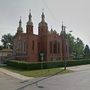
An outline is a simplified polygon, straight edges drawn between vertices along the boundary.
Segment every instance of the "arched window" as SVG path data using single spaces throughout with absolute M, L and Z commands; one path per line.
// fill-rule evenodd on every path
M 57 53 L 57 41 L 54 41 L 53 48 L 54 53 Z
M 32 49 L 34 52 L 34 40 L 32 40 Z
M 26 45 L 25 40 L 22 45 L 23 45 L 23 51 L 22 49 L 23 53 L 22 51 L 23 55 L 26 55 Z
M 50 53 L 52 53 L 52 42 L 50 40 Z
M 24 52 L 26 52 L 26 43 L 24 41 Z
M 56 50 L 56 46 L 54 42 L 53 48 L 54 47 L 53 49 L 55 50 L 53 50 L 55 54 Z
M 60 53 L 60 43 L 58 41 L 58 53 Z
M 66 46 L 66 53 L 67 51 L 67 44 Z
M 41 48 L 40 43 L 40 42 L 38 42 L 38 53 L 40 50 L 40 46 Z

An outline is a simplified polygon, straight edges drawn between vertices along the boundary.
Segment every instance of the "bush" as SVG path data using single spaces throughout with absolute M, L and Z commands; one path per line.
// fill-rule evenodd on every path
M 64 62 L 63 61 L 59 61 L 55 62 L 56 61 L 52 62 L 54 61 L 50 62 L 44 62 L 43 65 L 45 69 L 50 68 L 63 67 L 64 66 Z
M 32 63 L 20 61 L 13 60 L 11 61 L 7 61 L 7 65 L 10 66 L 21 69 L 29 70 L 40 69 L 40 63 Z
M 7 65 L 10 66 L 21 69 L 28 70 L 32 70 L 41 69 L 41 62 L 35 62 L 31 63 L 22 61 L 13 60 L 11 61 L 7 61 Z M 51 62 L 43 62 L 43 69 L 51 68 L 64 67 L 64 61 L 59 61 L 55 62 L 57 61 L 53 61 Z M 71 66 L 81 65 L 90 64 L 90 60 L 74 60 L 70 61 L 66 61 L 66 63 L 68 67 Z
M 90 64 L 90 60 L 76 60 L 72 61 L 68 61 L 67 63 L 67 66 L 72 66 L 81 65 Z

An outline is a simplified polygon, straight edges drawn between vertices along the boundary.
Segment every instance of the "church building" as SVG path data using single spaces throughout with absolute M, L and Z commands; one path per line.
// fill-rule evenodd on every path
M 65 27 L 62 23 L 61 31 L 59 35 L 55 30 L 52 30 L 54 29 L 48 30 L 48 25 L 45 20 L 45 16 L 43 11 L 41 17 L 41 21 L 38 25 L 38 35 L 34 34 L 33 31 L 33 25 L 31 12 L 30 12 L 28 17 L 28 21 L 26 25 L 26 33 L 23 32 L 22 23 L 20 18 L 18 29 L 17 27 L 17 31 L 15 35 L 13 46 L 13 54 L 15 59 L 22 60 L 30 62 L 39 62 L 43 60 L 46 61 L 56 61 L 68 59 L 67 60 L 69 59 L 69 46 L 68 41 L 66 37 Z

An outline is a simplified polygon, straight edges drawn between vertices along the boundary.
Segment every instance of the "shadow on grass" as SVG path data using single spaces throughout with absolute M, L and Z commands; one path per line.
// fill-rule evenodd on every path
M 15 90 L 21 90 L 27 87 L 27 86 L 35 84 L 38 88 L 45 88 L 43 86 L 39 86 L 38 84 L 39 82 L 47 79 L 59 74 L 60 73 L 64 72 L 65 71 L 67 70 L 63 70 L 62 68 L 62 70 L 52 75 L 46 77 L 33 82 L 23 86 Z M 20 82 L 23 83 L 30 81 L 28 80 L 26 80 L 24 81 Z

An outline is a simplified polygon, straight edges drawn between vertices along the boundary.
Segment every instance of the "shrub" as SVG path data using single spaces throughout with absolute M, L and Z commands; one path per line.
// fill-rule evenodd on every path
M 21 69 L 29 70 L 30 69 L 31 70 L 36 69 L 40 69 L 40 63 L 32 63 L 20 61 L 13 60 L 11 61 L 7 61 L 7 65 L 10 66 Z
M 51 68 L 64 67 L 64 61 L 58 61 L 46 62 L 40 63 L 42 62 L 35 62 L 31 63 L 22 61 L 12 60 L 11 61 L 7 61 L 7 65 L 10 66 L 21 69 L 28 70 L 32 70 L 41 69 L 41 63 L 43 65 L 43 69 Z M 71 66 L 81 65 L 90 64 L 90 60 L 74 60 L 70 61 L 66 61 L 66 63 L 68 67 Z

